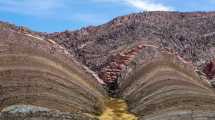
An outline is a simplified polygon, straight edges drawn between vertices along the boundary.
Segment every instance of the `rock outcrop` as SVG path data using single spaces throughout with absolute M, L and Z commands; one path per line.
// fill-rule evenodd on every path
M 208 77 L 207 78 L 210 82 L 213 87 L 215 87 L 215 60 L 213 60 L 205 64 L 204 68 L 203 69 L 204 76 Z

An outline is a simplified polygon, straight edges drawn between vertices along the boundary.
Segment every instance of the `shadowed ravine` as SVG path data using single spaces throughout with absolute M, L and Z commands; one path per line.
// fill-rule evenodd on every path
M 74 46 L 70 44 L 63 45 L 51 35 L 45 35 L 41 33 L 32 33 L 23 29 L 19 30 L 0 26 L 0 120 L 215 120 L 215 93 L 212 81 L 215 75 L 215 62 L 205 62 L 206 65 L 201 65 L 197 66 L 198 61 L 187 59 L 175 50 L 167 49 L 158 45 L 159 42 L 148 41 L 142 36 L 142 41 L 136 40 L 137 38 L 133 37 L 130 43 L 125 46 L 124 41 L 117 44 L 118 47 L 106 55 L 98 58 L 99 54 L 105 54 L 106 52 L 102 50 L 111 49 L 101 43 L 97 43 L 98 46 L 91 51 L 79 50 L 90 46 L 94 42 L 84 43 L 81 47 L 77 45 L 73 52 L 69 47 Z M 90 38 L 86 32 L 85 35 L 76 38 L 82 40 L 93 39 L 100 36 L 98 34 Z M 98 55 L 95 53 L 94 49 L 99 49 L 103 47 Z M 91 61 L 94 66 L 94 68 L 88 65 Z M 71 36 L 67 32 L 66 36 Z M 79 34 L 71 33 L 78 36 Z M 76 44 L 73 40 L 72 44 Z M 127 18 L 122 19 L 127 21 Z

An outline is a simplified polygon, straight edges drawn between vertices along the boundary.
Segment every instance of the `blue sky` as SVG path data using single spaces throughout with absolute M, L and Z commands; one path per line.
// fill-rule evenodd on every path
M 0 0 L 0 20 L 9 22 L 14 24 L 21 25 L 28 27 L 33 30 L 37 31 L 46 32 L 54 32 L 63 31 L 67 29 L 69 30 L 73 30 L 77 29 L 91 25 L 97 25 L 105 23 L 118 16 L 126 15 L 132 13 L 136 12 L 149 11 L 183 11 L 181 12 L 190 11 L 215 11 L 215 0 Z

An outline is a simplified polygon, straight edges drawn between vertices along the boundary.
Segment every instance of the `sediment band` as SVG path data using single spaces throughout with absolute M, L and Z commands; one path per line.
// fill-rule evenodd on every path
M 98 114 L 102 112 L 105 98 L 105 92 L 102 87 L 91 74 L 87 73 L 80 64 L 79 65 L 69 53 L 63 48 L 53 42 L 26 35 L 12 31 L 6 30 L 0 30 L 0 97 L 0 111 L 6 107 L 17 104 L 30 105 L 45 107 L 49 109 L 59 110 L 63 112 L 83 113 L 94 114 Z
M 128 101 L 130 111 L 138 116 L 140 120 L 158 120 L 177 119 L 181 120 L 182 118 L 188 120 L 206 119 L 209 117 L 215 118 L 215 113 L 213 112 L 215 109 L 215 96 L 214 92 L 206 82 L 200 79 L 198 75 L 194 72 L 195 68 L 191 64 L 187 64 L 182 61 L 176 55 L 166 52 L 160 50 L 156 48 L 148 47 L 143 50 L 142 53 L 138 54 L 132 65 L 132 63 L 128 65 L 127 70 L 124 74 L 124 78 L 119 79 L 119 89 L 121 97 Z

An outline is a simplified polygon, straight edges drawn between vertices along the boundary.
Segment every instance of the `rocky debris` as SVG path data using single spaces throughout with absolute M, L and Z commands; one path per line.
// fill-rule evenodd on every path
M 3 109 L 1 112 L 17 113 L 22 113 L 37 112 L 42 112 L 46 111 L 46 112 L 50 111 L 50 109 L 42 107 L 30 105 L 13 105 L 9 106 Z
M 98 120 L 98 119 L 93 117 L 84 115 L 79 113 L 67 113 L 56 111 L 48 111 L 50 112 L 44 111 L 40 111 L 38 112 L 33 112 L 25 113 L 19 112 L 15 113 L 5 112 L 1 112 L 0 115 L 0 120 Z

